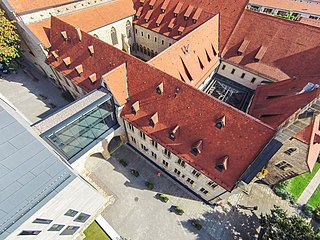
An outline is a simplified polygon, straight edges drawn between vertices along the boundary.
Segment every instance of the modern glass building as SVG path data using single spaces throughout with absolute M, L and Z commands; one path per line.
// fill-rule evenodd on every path
M 109 94 L 106 94 L 105 96 L 86 107 L 74 115 L 42 134 L 42 137 L 54 147 L 59 153 L 65 157 L 68 161 L 76 156 L 76 154 L 78 158 L 81 153 L 85 152 L 98 142 L 98 140 L 109 134 L 119 126 L 115 114 L 115 108 L 113 100 Z

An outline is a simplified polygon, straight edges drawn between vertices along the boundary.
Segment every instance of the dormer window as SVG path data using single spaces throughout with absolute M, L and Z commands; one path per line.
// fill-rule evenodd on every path
M 178 130 L 179 130 L 179 125 L 177 125 L 173 130 L 169 132 L 169 138 L 173 141 L 176 139 Z
M 222 118 L 217 119 L 215 124 L 216 128 L 221 129 L 225 127 L 226 125 L 226 117 L 224 116 L 220 117 Z
M 70 57 L 67 57 L 63 59 L 64 64 L 68 67 L 70 66 L 71 62 L 71 61 Z
M 140 108 L 139 101 L 136 101 L 131 107 L 131 113 L 135 115 L 136 115 L 137 111 L 139 111 Z
M 215 168 L 219 171 L 227 170 L 229 155 L 228 157 L 227 155 L 223 157 L 217 161 L 216 166 Z
M 94 48 L 91 44 L 91 46 L 88 46 L 88 49 L 90 53 L 90 56 L 93 56 L 94 52 Z
M 158 94 L 162 94 L 163 92 L 163 82 L 162 82 L 157 86 L 156 91 Z
M 157 113 L 153 114 L 149 120 L 149 124 L 151 127 L 155 127 L 155 126 L 158 122 L 158 113 L 156 112 Z
M 68 40 L 68 36 L 66 31 L 62 31 L 61 34 L 64 40 L 67 41 Z
M 203 146 L 203 142 L 204 141 L 200 140 L 194 144 L 192 148 L 191 153 L 196 156 L 201 153 Z
M 76 28 L 77 33 L 79 41 L 81 42 L 82 40 L 82 34 L 80 28 Z
M 55 60 L 59 60 L 58 59 L 59 56 L 57 52 L 59 51 L 52 51 L 52 55 L 54 56 Z
M 75 69 L 77 72 L 80 77 L 83 72 L 83 67 L 81 63 L 80 65 L 76 66 Z

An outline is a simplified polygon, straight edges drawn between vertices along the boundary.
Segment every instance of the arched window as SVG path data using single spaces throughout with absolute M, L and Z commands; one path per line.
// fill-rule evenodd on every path
M 130 38 L 131 36 L 131 24 L 129 20 L 126 22 L 126 32 L 127 38 Z
M 147 55 L 150 56 L 150 50 L 151 49 L 147 48 Z
M 146 47 L 143 47 L 143 53 L 146 54 L 147 54 L 147 52 Z
M 143 48 L 141 44 L 140 47 L 140 52 L 143 52 Z
M 118 44 L 118 42 L 116 30 L 113 26 L 111 29 L 111 34 L 112 44 L 114 45 Z

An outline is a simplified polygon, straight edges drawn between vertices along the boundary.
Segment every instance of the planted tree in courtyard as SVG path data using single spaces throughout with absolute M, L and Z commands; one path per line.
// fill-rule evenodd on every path
M 276 240 L 274 239 L 291 240 L 293 239 L 298 240 L 316 240 L 316 235 L 312 226 L 303 218 L 297 215 L 288 216 L 287 212 L 279 207 L 274 205 L 274 209 L 271 210 L 271 214 L 262 215 L 260 220 L 261 228 L 259 235 L 259 240 Z
M 20 50 L 19 52 L 20 47 L 19 44 L 20 40 L 19 36 L 16 32 L 16 27 L 14 26 L 12 21 L 8 20 L 5 16 L 4 12 L 1 8 L 0 11 L 0 63 L 5 63 L 7 66 L 14 59 L 20 57 Z

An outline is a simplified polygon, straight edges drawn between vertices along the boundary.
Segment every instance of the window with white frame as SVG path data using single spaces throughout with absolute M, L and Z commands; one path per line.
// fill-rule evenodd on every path
M 152 151 L 151 153 L 153 158 L 157 159 L 157 154 Z
M 146 139 L 145 132 L 144 134 L 141 130 L 140 133 L 140 137 L 145 140 Z
M 131 137 L 131 141 L 135 144 L 136 144 L 136 140 L 132 135 Z
M 187 166 L 186 165 L 185 161 L 184 161 L 179 158 L 177 162 L 177 164 L 183 167 Z
M 134 131 L 134 126 L 130 123 L 128 123 L 128 127 L 133 133 Z
M 192 172 L 192 176 L 193 175 L 198 178 L 201 174 L 201 173 L 194 169 Z
M 205 188 L 201 188 L 200 191 L 201 192 L 205 195 L 207 195 L 209 193 Z
M 171 156 L 171 153 L 168 149 L 164 149 L 163 154 L 168 158 L 172 157 Z
M 190 178 L 188 178 L 187 181 L 190 185 L 193 185 L 194 184 L 194 180 L 193 180 Z
M 169 167 L 167 166 L 169 165 L 167 161 L 163 160 L 163 162 L 162 162 L 165 167 Z
M 158 145 L 158 143 L 154 140 L 152 138 L 151 142 L 152 146 L 157 149 Z
M 175 168 L 174 171 L 175 174 L 179 176 L 180 176 L 181 172 L 181 171 Z
M 219 185 L 217 184 L 213 181 L 210 181 L 206 184 L 209 186 L 213 189 L 217 187 Z
M 141 148 L 145 151 L 148 151 L 148 148 L 143 144 L 141 144 Z

